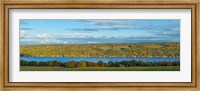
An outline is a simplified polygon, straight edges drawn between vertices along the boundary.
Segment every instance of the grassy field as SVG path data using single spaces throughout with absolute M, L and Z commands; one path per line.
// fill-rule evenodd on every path
M 180 71 L 180 66 L 155 66 L 153 67 L 154 66 L 142 67 L 87 67 L 73 68 L 57 67 L 50 67 L 34 66 L 21 66 L 20 69 L 20 71 Z

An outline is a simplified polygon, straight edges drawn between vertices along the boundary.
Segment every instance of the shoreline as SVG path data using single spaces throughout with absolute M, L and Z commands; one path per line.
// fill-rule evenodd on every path
M 53 56 L 19 56 L 22 57 L 44 57 L 55 58 L 53 57 L 60 58 L 181 58 L 179 57 L 170 57 L 166 56 L 160 57 L 156 56 L 148 57 L 140 56 L 142 57 L 126 57 L 128 56 L 124 57 L 118 57 L 120 56 L 112 57 L 67 57 Z
M 26 46 L 39 45 L 85 45 L 98 44 L 149 44 L 154 43 L 158 44 L 163 43 L 176 43 L 180 44 L 180 41 L 176 41 L 178 42 L 132 42 L 124 43 L 126 42 L 120 43 L 116 42 L 110 43 L 77 43 L 79 44 L 75 43 L 61 44 L 22 44 L 19 46 Z

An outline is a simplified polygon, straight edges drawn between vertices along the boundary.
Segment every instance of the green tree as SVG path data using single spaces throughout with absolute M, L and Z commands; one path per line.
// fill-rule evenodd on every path
M 80 67 L 86 67 L 86 62 L 82 61 L 80 63 Z
M 53 66 L 59 66 L 60 63 L 58 62 L 60 61 L 54 60 L 53 62 Z
M 109 61 L 108 64 L 109 67 L 113 67 L 114 65 L 115 64 L 111 61 Z
M 104 66 L 104 62 L 103 61 L 99 61 L 98 64 L 99 67 L 103 67 Z
M 38 62 L 34 61 L 30 61 L 29 64 L 29 66 L 38 66 Z
M 66 62 L 65 65 L 66 68 L 75 68 L 76 66 L 76 62 L 74 61 L 69 61 L 71 62 Z
M 48 61 L 47 64 L 49 66 L 53 66 L 54 65 L 53 61 Z

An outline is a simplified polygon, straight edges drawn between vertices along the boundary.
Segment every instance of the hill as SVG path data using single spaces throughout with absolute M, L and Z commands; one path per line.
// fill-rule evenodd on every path
M 180 43 L 174 42 L 165 42 L 163 43 L 114 43 L 94 44 L 51 44 L 31 45 L 20 45 L 20 56 L 39 56 L 58 57 L 179 57 L 180 55 Z

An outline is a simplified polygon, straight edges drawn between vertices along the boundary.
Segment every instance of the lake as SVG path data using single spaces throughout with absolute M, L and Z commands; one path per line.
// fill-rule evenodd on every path
M 106 63 L 110 61 L 116 62 L 117 61 L 130 60 L 134 59 L 138 61 L 140 61 L 140 60 L 145 62 L 149 61 L 154 62 L 171 61 L 180 61 L 180 58 L 170 58 L 164 57 L 166 58 L 152 57 L 151 58 L 145 57 L 134 57 L 136 58 L 130 57 L 110 57 L 94 58 L 90 57 L 86 58 L 80 57 L 81 58 L 66 57 L 34 57 L 20 56 L 20 59 L 28 61 L 39 61 L 37 62 L 41 61 L 45 61 L 44 62 L 48 61 L 57 60 L 62 62 L 73 61 L 71 60 L 76 61 L 86 61 L 95 62 L 102 61 Z

